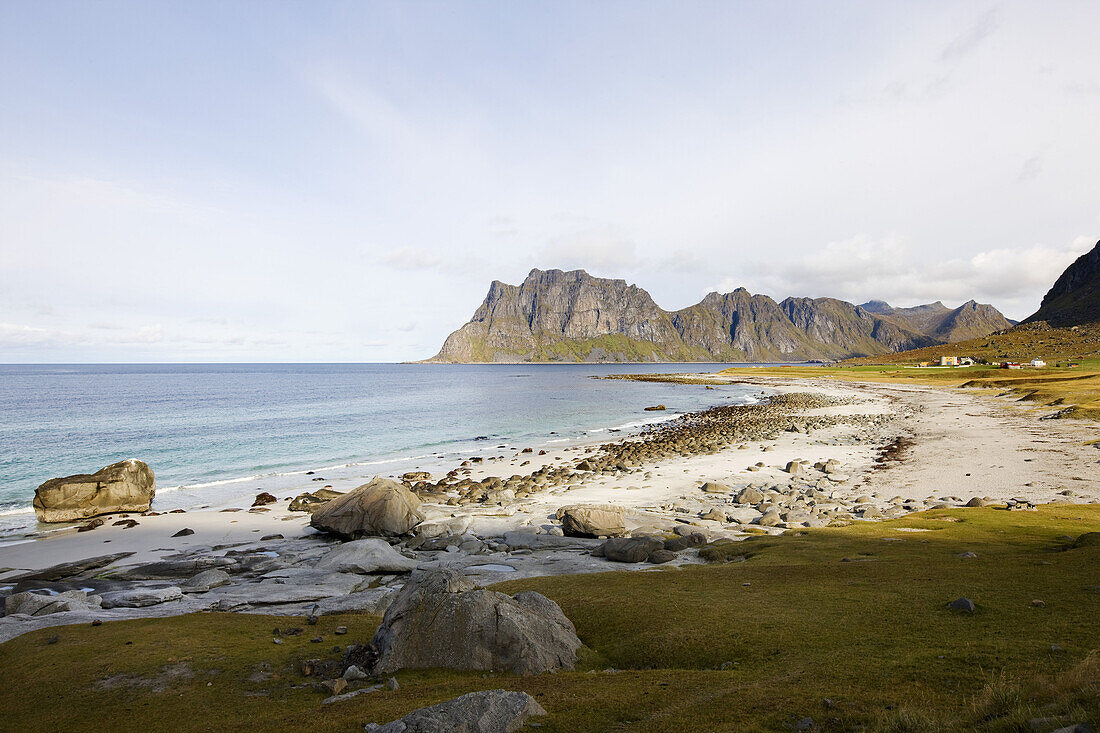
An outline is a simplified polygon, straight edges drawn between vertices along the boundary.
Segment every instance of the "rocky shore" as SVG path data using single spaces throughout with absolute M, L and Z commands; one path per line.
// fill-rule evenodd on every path
M 419 471 L 373 481 L 349 492 L 335 487 L 281 498 L 261 493 L 252 506 L 216 511 L 112 515 L 91 531 L 67 531 L 48 539 L 0 546 L 0 587 L 5 615 L 0 621 L 0 641 L 43 626 L 212 610 L 307 617 L 350 611 L 384 613 L 414 573 L 450 572 L 477 586 L 513 578 L 626 569 L 657 569 L 732 557 L 729 543 L 757 534 L 896 517 L 934 507 L 1002 503 L 1012 510 L 1026 510 L 1041 501 L 1098 501 L 1096 485 L 1065 466 L 1067 450 L 1096 465 L 1100 452 L 1078 440 L 1060 439 L 1053 463 L 1038 461 L 1043 481 L 1018 481 L 991 492 L 989 481 L 1000 474 L 964 448 L 960 459 L 972 462 L 963 494 L 950 464 L 939 466 L 940 482 L 920 482 L 922 454 L 950 432 L 929 416 L 930 406 L 943 411 L 939 418 L 957 424 L 960 411 L 982 427 L 971 429 L 981 439 L 986 421 L 1017 437 L 1012 450 L 1020 454 L 1020 441 L 1037 440 L 1032 420 L 1022 419 L 1017 434 L 996 405 L 949 393 L 767 381 L 772 394 L 756 405 L 722 406 L 678 417 L 616 441 L 556 450 L 523 449 L 511 456 L 467 460 L 438 476 Z M 993 440 L 985 458 L 1004 459 Z M 950 424 L 956 438 L 967 433 L 961 425 Z

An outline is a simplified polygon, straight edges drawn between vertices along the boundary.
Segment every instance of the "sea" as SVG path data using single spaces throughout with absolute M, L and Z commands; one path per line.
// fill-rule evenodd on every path
M 617 373 L 711 372 L 740 364 L 685 364 L 451 365 L 421 364 L 166 364 L 0 365 L 0 537 L 11 537 L 46 528 L 37 524 L 31 506 L 35 488 L 49 478 L 91 472 L 122 459 L 138 458 L 153 467 L 157 483 L 154 510 L 236 507 L 262 490 L 284 495 L 320 487 L 321 480 L 339 490 L 352 489 L 375 475 L 394 475 L 410 470 L 449 470 L 466 457 L 495 455 L 525 447 L 539 449 L 614 438 L 681 414 L 718 405 L 753 403 L 763 394 L 758 386 L 722 385 L 710 390 L 698 385 L 593 379 Z M 646 412 L 645 406 L 666 404 L 665 412 Z

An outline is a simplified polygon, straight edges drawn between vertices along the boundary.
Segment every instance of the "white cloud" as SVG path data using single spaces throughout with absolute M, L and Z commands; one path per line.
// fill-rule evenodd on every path
M 887 300 L 894 306 L 908 306 L 939 300 L 956 305 L 970 299 L 993 303 L 1009 317 L 1021 319 L 1036 309 L 1043 294 L 1073 260 L 1092 247 L 1092 240 L 1083 236 L 1064 246 L 1035 245 L 1024 248 L 1001 248 L 983 251 L 969 257 L 939 259 L 926 257 L 920 249 L 896 236 L 876 238 L 861 235 L 850 239 L 826 244 L 821 250 L 794 260 L 756 260 L 744 263 L 744 278 L 726 277 L 709 289 L 725 292 L 741 285 L 780 298 L 788 296 L 834 297 L 858 303 L 873 299 Z
M 545 244 L 537 253 L 538 268 L 543 269 L 585 269 L 591 273 L 617 277 L 636 269 L 640 263 L 635 244 L 618 227 L 603 225 L 584 228 L 555 238 Z

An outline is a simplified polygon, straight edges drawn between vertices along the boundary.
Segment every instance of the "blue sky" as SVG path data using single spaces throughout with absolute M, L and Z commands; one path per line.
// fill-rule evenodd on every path
M 1084 2 L 1013 3 L 627 2 L 620 3 L 0 2 L 0 361 L 387 361 L 428 357 L 475 309 L 493 278 L 518 283 L 532 267 L 575 267 L 636 282 L 666 308 L 684 307 L 708 292 L 744 286 L 770 295 L 884 299 L 898 305 L 979 299 L 1018 319 L 1029 314 L 1061 270 L 1100 238 L 1100 151 L 1094 128 L 1100 115 L 1099 4 Z

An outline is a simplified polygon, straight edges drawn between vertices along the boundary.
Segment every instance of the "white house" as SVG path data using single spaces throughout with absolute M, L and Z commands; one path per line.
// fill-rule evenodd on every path
M 1036 358 L 1031 361 L 1030 364 L 1032 367 L 1041 368 L 1047 366 L 1046 362 L 1041 359 Z

